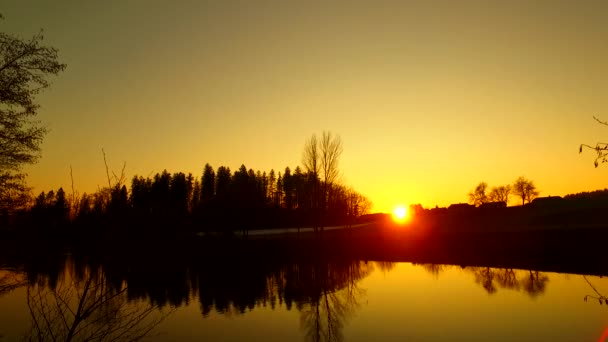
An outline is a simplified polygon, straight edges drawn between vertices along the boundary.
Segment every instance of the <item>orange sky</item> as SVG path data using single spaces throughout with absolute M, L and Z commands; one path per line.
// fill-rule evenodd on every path
M 201 174 L 204 163 L 236 169 L 241 163 L 256 170 L 295 168 L 300 162 L 305 138 L 327 129 L 342 136 L 345 150 L 341 161 L 342 181 L 371 198 L 377 211 L 390 211 L 396 203 L 420 203 L 426 207 L 467 201 L 466 195 L 481 180 L 492 186 L 510 183 L 521 175 L 534 180 L 543 195 L 558 195 L 607 187 L 608 167 L 594 168 L 592 151 L 578 155 L 578 144 L 606 140 L 608 128 L 593 121 L 593 114 L 608 121 L 608 47 L 607 2 L 542 1 L 528 2 L 466 1 L 309 2 L 294 4 L 283 1 L 167 1 L 59 2 L 7 0 L 3 6 L 2 30 L 28 37 L 43 27 L 47 43 L 58 48 L 67 68 L 38 99 L 42 106 L 39 117 L 51 130 L 43 143 L 43 156 L 38 164 L 25 168 L 36 192 L 69 185 L 71 164 L 77 191 L 90 192 L 107 183 L 101 148 L 105 148 L 111 168 L 119 172 L 125 160 L 128 179 L 135 174 L 146 176 L 164 169 Z

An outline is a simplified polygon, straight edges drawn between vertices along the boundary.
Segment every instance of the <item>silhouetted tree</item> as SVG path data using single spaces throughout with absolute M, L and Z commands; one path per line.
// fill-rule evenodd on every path
M 232 177 L 231 172 L 229 168 L 224 166 L 220 166 L 217 171 L 216 184 L 216 196 L 221 197 L 227 196 Z
M 274 203 L 275 199 L 276 183 L 276 175 L 274 169 L 271 169 L 268 176 L 268 201 L 272 203 Z
M 144 178 L 140 176 L 136 176 L 132 179 L 131 186 L 130 202 L 136 214 L 145 215 L 149 215 L 151 212 L 151 203 L 152 181 L 148 178 Z
M 86 193 L 84 193 L 80 199 L 77 212 L 77 219 L 81 220 L 89 217 L 92 211 L 92 202 L 90 196 Z
M 594 166 L 598 168 L 599 162 L 604 163 L 608 161 L 608 143 L 597 142 L 595 146 L 585 144 L 581 144 L 579 148 L 579 153 L 582 153 L 583 147 L 591 149 L 596 152 L 596 157 L 594 161 Z M 601 120 L 594 116 L 593 118 L 600 124 L 608 126 L 608 122 Z
M 283 179 L 281 174 L 279 171 L 276 184 L 275 197 L 274 204 L 277 208 L 281 205 L 283 198 Z
M 216 180 L 215 177 L 215 173 L 211 165 L 207 163 L 204 168 L 202 179 L 201 199 L 203 203 L 208 202 L 215 194 L 215 185 Z M 218 171 L 219 174 L 219 168 Z
M 468 194 L 469 200 L 470 203 L 476 206 L 480 206 L 481 204 L 486 203 L 488 202 L 488 198 L 486 194 L 487 188 L 488 187 L 487 183 L 483 182 L 482 182 L 477 185 L 473 191 Z
M 60 222 L 64 222 L 68 220 L 69 209 L 69 205 L 66 199 L 65 194 L 63 188 L 59 188 L 57 192 L 55 202 L 53 205 L 53 216 Z
M 330 195 L 331 189 L 339 174 L 339 159 L 343 151 L 342 141 L 338 135 L 334 136 L 330 131 L 323 131 L 319 146 L 320 152 L 321 167 L 324 179 L 323 184 L 324 188 L 322 200 L 322 209 L 326 210 L 326 204 Z
M 187 176 L 183 173 L 179 172 L 180 173 L 174 173 L 171 178 L 170 189 L 171 198 L 170 199 L 170 203 L 172 210 L 172 216 L 182 218 L 186 216 L 188 212 L 189 202 L 192 192 L 192 175 Z
M 195 179 L 194 181 L 191 200 L 190 203 L 190 209 L 191 213 L 194 213 L 199 209 L 201 201 L 201 183 L 197 180 L 199 179 Z
M 108 213 L 112 215 L 114 220 L 122 220 L 127 213 L 129 209 L 128 192 L 126 186 L 117 184 L 118 185 L 113 186 L 110 195 L 110 201 L 108 205 Z
M 504 186 L 492 187 L 492 188 L 488 196 L 488 200 L 491 202 L 503 202 L 508 205 L 509 198 L 511 191 L 511 185 L 506 185 Z
M 283 179 L 284 201 L 284 205 L 287 210 L 291 210 L 294 208 L 295 186 L 294 182 L 291 175 L 291 171 L 289 167 L 286 167 L 284 172 Z
M 319 188 L 320 158 L 320 154 L 317 137 L 314 133 L 305 143 L 302 160 L 303 164 L 307 171 L 307 183 L 310 187 L 310 203 L 309 208 L 311 208 L 315 223 L 315 232 L 319 224 L 318 212 L 320 208 L 319 193 Z
M 152 212 L 157 218 L 166 218 L 171 207 L 170 202 L 170 193 L 171 175 L 165 169 L 161 174 L 157 173 L 154 177 L 151 188 L 151 192 Z
M 43 89 L 49 87 L 48 75 L 56 75 L 67 66 L 58 62 L 58 49 L 41 45 L 44 37 L 41 31 L 27 41 L 0 31 L 0 214 L 6 214 L 9 210 L 13 210 L 26 204 L 27 194 L 28 189 L 25 184 L 25 176 L 20 173 L 22 165 L 36 162 L 39 156 L 40 145 L 47 130 L 35 120 L 39 106 L 35 101 L 35 96 Z
M 534 185 L 533 181 L 529 180 L 522 176 L 516 179 L 512 187 L 512 190 L 514 194 L 522 199 L 522 206 L 527 202 L 529 203 L 539 195 L 535 185 Z
M 295 170 L 292 178 L 292 182 L 295 193 L 295 206 L 300 209 L 311 209 L 311 202 L 310 198 L 312 195 L 312 189 L 307 188 L 307 182 L 308 176 L 304 174 L 298 165 Z

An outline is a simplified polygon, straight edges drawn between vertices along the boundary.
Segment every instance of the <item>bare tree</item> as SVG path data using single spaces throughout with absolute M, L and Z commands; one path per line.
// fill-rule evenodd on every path
M 305 166 L 312 181 L 312 207 L 317 214 L 326 210 L 332 187 L 339 175 L 339 159 L 343 151 L 342 143 L 340 137 L 328 131 L 323 131 L 320 141 L 314 133 L 306 142 L 303 155 L 303 165 Z M 319 189 L 320 175 L 322 171 L 323 177 L 322 189 Z
M 503 186 L 493 187 L 490 192 L 488 196 L 489 201 L 492 202 L 503 202 L 506 204 L 508 204 L 510 193 L 511 195 L 511 185 L 505 185 Z
M 310 138 L 306 140 L 302 160 L 302 162 L 307 171 L 307 172 L 311 173 L 316 176 L 318 176 L 320 171 L 319 167 L 320 161 L 320 156 L 318 148 L 318 139 L 314 133 Z
M 536 187 L 532 180 L 527 180 L 524 176 L 519 176 L 521 177 L 517 178 L 512 187 L 513 193 L 522 199 L 522 206 L 527 202 L 529 203 L 539 195 L 539 191 L 537 191 Z
M 326 209 L 326 205 L 330 194 L 331 187 L 336 180 L 339 174 L 339 170 L 338 166 L 340 157 L 343 151 L 343 148 L 341 140 L 339 136 L 335 135 L 328 131 L 324 131 L 320 142 L 321 162 L 321 167 L 323 171 L 324 179 L 323 203 L 323 209 Z
M 307 171 L 311 186 L 310 207 L 316 216 L 319 208 L 319 187 L 320 155 L 318 147 L 318 141 L 317 137 L 314 133 L 310 138 L 306 140 L 302 160 L 302 162 Z M 317 222 L 313 230 L 317 230 Z M 318 221 L 317 217 L 314 221 Z
M 598 168 L 599 162 L 603 163 L 608 162 L 608 143 L 597 142 L 595 146 L 585 144 L 581 144 L 579 148 L 579 153 L 583 153 L 583 147 L 588 148 L 596 152 L 596 158 L 594 161 L 594 166 Z M 594 116 L 593 118 L 600 124 L 608 126 L 608 121 L 603 121 Z
M 469 200 L 470 203 L 476 205 L 474 206 L 479 206 L 484 203 L 488 202 L 488 198 L 486 194 L 487 189 L 488 185 L 484 182 L 480 182 L 475 188 L 473 191 L 468 194 Z
M 43 89 L 49 87 L 48 75 L 56 75 L 67 66 L 58 62 L 58 52 L 55 48 L 43 46 L 42 42 L 44 38 L 41 31 L 27 41 L 0 31 L 0 210 L 5 212 L 22 204 L 23 197 L 27 190 L 24 176 L 20 171 L 23 164 L 35 163 L 39 157 L 40 145 L 47 130 L 38 123 L 35 119 L 39 105 L 35 103 L 35 96 Z

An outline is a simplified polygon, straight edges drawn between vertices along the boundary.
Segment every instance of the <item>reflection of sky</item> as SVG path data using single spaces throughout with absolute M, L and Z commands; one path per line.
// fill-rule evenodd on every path
M 468 268 L 464 270 L 457 266 L 440 267 L 438 272 L 431 272 L 432 268 L 399 263 L 393 268 L 386 264 L 375 265 L 375 271 L 357 284 L 360 290 L 359 305 L 352 316 L 344 322 L 344 341 L 401 341 L 405 340 L 430 341 L 448 340 L 453 341 L 597 341 L 608 324 L 608 307 L 593 300 L 584 301 L 583 296 L 594 293 L 582 276 L 551 273 L 542 273 L 548 277 L 544 293 L 532 297 L 521 290 L 507 289 L 497 285 L 497 290 L 490 295 L 475 279 L 475 274 Z M 274 308 L 258 306 L 245 314 L 221 315 L 213 311 L 205 319 L 201 315 L 198 299 L 192 298 L 188 306 L 181 307 L 153 332 L 150 340 L 165 341 L 177 340 L 194 341 L 203 339 L 229 341 L 254 340 L 302 340 L 300 314 L 294 305 L 291 311 L 287 311 L 284 304 Z M 26 329 L 28 316 L 25 304 L 25 290 L 22 288 L 0 298 L 0 333 L 8 337 L 20 335 Z M 600 291 L 608 291 L 608 279 L 588 276 L 589 281 Z M 529 271 L 516 270 L 517 279 L 523 279 Z

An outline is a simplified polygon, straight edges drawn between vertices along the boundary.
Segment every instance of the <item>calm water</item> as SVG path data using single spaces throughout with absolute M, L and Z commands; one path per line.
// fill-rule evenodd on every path
M 507 269 L 442 265 L 334 260 L 330 261 L 291 262 L 255 268 L 248 264 L 182 268 L 158 267 L 158 272 L 151 266 L 145 270 L 124 268 L 121 275 L 111 268 L 103 272 L 103 267 L 74 262 L 69 256 L 57 272 L 49 271 L 53 267 L 17 267 L 5 265 L 0 273 L 0 341 L 21 340 L 25 335 L 35 340 L 52 330 L 55 337 L 67 336 L 79 306 L 83 308 L 83 318 L 73 331 L 77 340 L 106 333 L 123 338 L 144 335 L 148 341 L 239 341 L 248 340 L 273 341 L 525 341 L 601 341 L 608 328 L 608 304 L 600 305 L 597 298 L 608 294 L 608 278 Z

